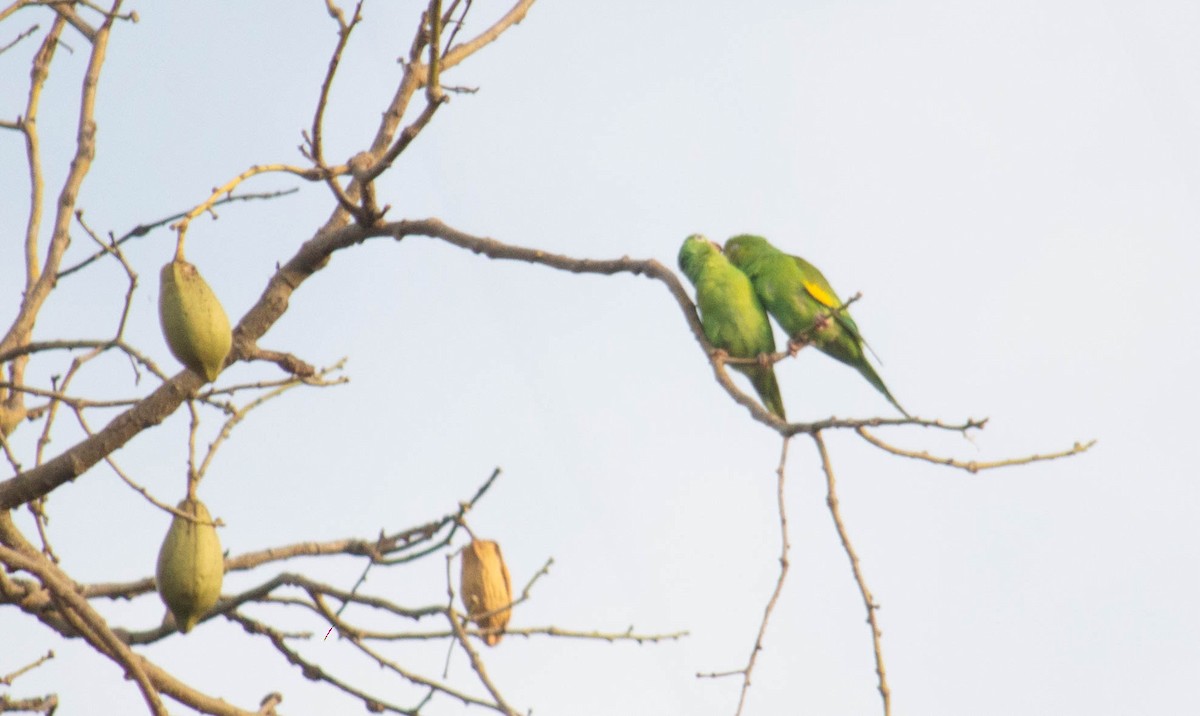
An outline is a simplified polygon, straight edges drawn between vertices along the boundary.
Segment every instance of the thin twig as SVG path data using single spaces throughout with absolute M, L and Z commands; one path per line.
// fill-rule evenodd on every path
M 15 699 L 0 693 L 0 713 L 16 712 L 21 713 L 26 712 L 33 713 L 40 712 L 49 716 L 53 716 L 59 705 L 57 694 L 52 694 L 42 697 L 33 697 L 21 699 Z
M 474 38 L 459 45 L 448 48 L 442 59 L 442 71 L 452 68 L 500 37 L 507 30 L 521 22 L 534 4 L 534 0 L 518 0 L 507 13 Z
M 116 248 L 133 239 L 146 236 L 154 230 L 167 225 L 186 216 L 187 212 L 178 212 L 169 216 L 153 221 L 135 226 L 120 237 L 114 240 L 109 246 Z M 213 203 L 213 208 L 236 202 L 259 200 L 269 200 L 296 193 L 300 190 L 297 186 L 289 189 L 270 192 L 262 192 L 225 195 Z M 106 248 L 67 268 L 59 271 L 58 278 L 63 278 L 84 268 L 109 253 L 111 249 Z
M 354 29 L 361 21 L 362 0 L 357 3 L 351 20 L 347 22 L 341 9 L 334 5 L 331 0 L 326 4 L 330 14 L 338 24 L 338 41 L 331 56 L 325 77 L 322 83 L 312 124 L 309 151 L 310 158 L 324 174 L 325 183 L 341 207 L 361 221 L 365 221 L 365 217 L 360 215 L 362 210 L 350 198 L 337 181 L 336 174 L 326 166 L 323 154 L 323 121 L 332 84 L 341 60 L 342 55 Z
M 197 500 L 198 484 L 201 478 L 201 472 L 196 469 L 196 439 L 200 423 L 200 418 L 195 406 L 195 401 L 187 400 L 187 406 L 190 418 L 187 446 L 186 496 L 189 502 Z
M 49 650 L 48 652 L 32 662 L 6 675 L 0 677 L 0 684 L 11 686 L 18 677 L 35 669 L 51 659 L 55 657 L 53 650 Z
M 721 672 L 698 673 L 696 678 L 717 678 L 734 675 L 742 675 L 742 684 L 736 709 L 735 716 L 742 714 L 759 653 L 762 651 L 769 620 L 781 594 L 789 567 L 789 554 L 790 548 L 785 497 L 785 471 L 790 438 L 784 438 L 782 445 L 779 463 L 776 470 L 777 482 L 777 504 L 779 520 L 781 546 L 779 559 L 780 571 L 773 591 L 764 609 L 756 639 L 745 667 L 736 670 Z
M 640 644 L 682 640 L 691 634 L 689 630 L 653 634 L 638 632 L 631 626 L 622 631 L 612 631 L 572 629 L 549 625 L 535 627 L 505 628 L 504 637 L 517 636 L 528 638 L 541 636 L 610 642 L 631 641 Z M 451 630 L 412 632 L 377 632 L 365 630 L 354 631 L 354 636 L 364 640 L 379 641 L 436 640 L 454 636 Z M 494 632 L 490 630 L 473 628 L 464 630 L 468 635 L 481 638 Z
M 853 547 L 839 510 L 839 503 L 836 493 L 835 478 L 829 455 L 820 432 L 814 432 L 812 436 L 820 455 L 827 485 L 827 503 L 842 545 L 851 565 L 853 574 L 867 612 L 867 621 L 871 630 L 878 685 L 883 705 L 884 716 L 891 716 L 890 690 L 887 681 L 881 642 L 882 633 L 878 624 L 876 613 L 880 608 L 866 584 L 858 557 Z
M 23 385 L 18 385 L 5 381 L 0 381 L 0 387 L 18 393 L 48 398 L 54 403 L 64 404 L 74 409 L 124 407 L 135 405 L 139 400 L 134 398 L 107 400 L 91 400 L 70 396 L 60 390 L 49 390 Z M 52 409 L 48 406 L 46 412 Z
M 867 431 L 864 427 L 857 427 L 856 432 L 871 444 L 887 452 L 896 455 L 961 469 L 973 474 L 989 469 L 1027 464 L 1064 458 L 1084 453 L 1094 446 L 1097 441 L 1093 440 L 1083 443 L 1077 442 L 1069 449 L 1053 453 L 1031 455 L 992 461 L 959 460 L 954 458 L 935 456 L 926 451 L 910 451 L 890 445 Z
M 438 520 L 372 540 L 351 538 L 322 542 L 304 542 L 258 550 L 227 558 L 225 562 L 225 572 L 246 571 L 265 564 L 283 561 L 299 557 L 316 557 L 328 555 L 366 556 L 381 564 L 386 564 L 380 556 L 392 552 L 408 550 L 432 540 L 439 532 L 455 523 L 457 513 L 451 513 Z M 154 590 L 154 578 L 147 578 L 131 582 L 86 585 L 81 592 L 89 598 L 127 599 Z M 354 600 L 361 580 L 349 593 L 321 586 L 319 590 L 342 601 Z M 393 609 L 394 613 L 413 618 L 439 613 L 445 609 L 439 606 L 431 609 L 399 612 Z M 498 469 L 476 493 L 471 502 L 464 503 L 468 508 L 483 496 L 499 473 Z M 269 583 L 267 591 L 281 584 L 293 584 L 286 580 Z M 308 582 L 294 582 L 299 587 L 317 584 Z M 437 544 L 444 546 L 448 541 L 442 538 Z M 375 602 L 363 601 L 374 606 Z
M 38 30 L 40 26 L 36 24 L 19 34 L 10 42 L 0 47 L 0 54 L 2 54 L 16 45 L 24 39 L 30 36 Z
M 100 247 L 101 251 L 111 256 L 119 263 L 126 274 L 128 281 L 128 287 L 126 291 L 123 305 L 115 334 L 113 340 L 118 341 L 122 339 L 130 311 L 134 292 L 137 286 L 137 275 L 115 242 L 110 240 L 109 244 L 104 243 L 84 220 L 83 210 L 79 209 L 75 213 L 76 220 L 94 242 Z
M 25 282 L 24 293 L 18 314 L 8 332 L 0 338 L 0 355 L 29 342 L 36 317 L 52 286 L 47 284 L 39 266 L 39 251 L 38 244 L 41 227 L 44 181 L 37 119 L 43 90 L 49 74 L 49 69 L 66 22 L 62 17 L 57 17 L 36 53 L 32 62 L 30 85 L 25 111 L 16 128 L 22 132 L 25 142 L 27 164 L 30 181 L 30 200 L 24 240 Z M 7 424 L 21 419 L 25 413 L 24 395 L 10 391 L 0 391 L 0 410 Z M 9 379 L 12 384 L 22 384 L 29 357 L 20 357 L 8 364 Z M 54 260 L 53 243 L 47 259 Z
M 181 218 L 170 226 L 177 232 L 177 246 L 181 247 L 191 221 L 205 213 L 211 213 L 222 197 L 229 197 L 240 184 L 253 177 L 268 173 L 287 173 L 311 181 L 321 181 L 326 173 L 319 169 L 308 169 L 280 163 L 269 164 L 252 166 L 219 187 L 213 189 L 208 198 L 183 214 Z M 341 174 L 347 171 L 345 166 L 329 168 L 329 171 Z
M 197 398 L 219 408 L 227 415 L 233 414 L 237 409 L 231 402 L 219 403 L 214 399 L 218 396 L 227 395 L 231 396 L 247 390 L 267 390 L 295 383 L 318 387 L 328 387 L 346 384 L 350 379 L 346 376 L 341 376 L 328 380 L 314 376 L 306 377 L 299 377 L 293 374 L 281 379 L 256 381 L 252 382 L 226 385 L 221 387 L 211 387 L 198 394 Z M 342 358 L 335 365 L 314 372 L 324 373 L 329 371 L 343 369 L 346 359 Z
M 436 104 L 442 102 L 442 93 L 440 85 L 440 71 L 443 17 L 441 11 L 442 5 L 441 0 L 430 0 L 428 14 L 430 30 L 429 51 L 429 67 L 428 80 L 426 84 L 426 99 L 429 104 Z
M 370 558 L 359 577 L 350 590 L 351 596 L 356 595 L 359 589 L 365 582 L 368 574 L 374 564 L 398 564 L 411 561 L 434 552 L 449 544 L 458 528 L 463 525 L 462 518 L 487 492 L 501 473 L 501 467 L 496 467 L 491 474 L 468 501 L 460 503 L 457 512 L 446 515 L 438 522 L 402 533 L 408 535 L 418 534 L 423 536 L 420 541 L 431 539 L 439 531 L 448 524 L 452 526 L 446 536 L 428 548 L 414 554 L 410 554 L 393 561 L 384 560 L 382 555 L 387 554 L 386 543 L 397 544 L 395 537 L 386 538 L 381 531 L 379 540 L 371 551 L 367 552 Z M 349 600 L 344 600 L 342 605 L 335 613 L 325 637 L 327 639 L 332 630 L 338 626 L 336 620 L 349 604 Z M 405 548 L 415 543 L 406 538 L 402 543 Z
M 194 480 L 198 483 L 205 475 L 217 451 L 229 437 L 234 429 L 252 410 L 298 386 L 310 383 L 300 378 L 292 378 L 272 390 L 262 394 L 240 408 L 235 408 L 232 414 L 228 417 L 218 435 L 208 447 L 202 462 L 199 467 L 195 469 L 191 457 L 189 461 L 189 473 L 194 472 Z M 321 370 L 316 376 L 318 380 L 322 379 L 331 372 L 341 369 L 344 360 L 332 366 Z M 190 451 L 194 450 L 194 442 L 190 446 Z M 339 383 L 336 381 L 325 385 L 333 385 Z
M 509 716 L 519 716 L 518 712 L 506 702 L 495 685 L 490 678 L 479 654 L 471 645 L 463 623 L 453 610 L 447 610 L 446 615 L 458 643 L 467 655 L 470 663 L 479 680 L 495 701 L 498 710 Z
M 262 349 L 256 346 L 253 351 L 248 353 L 244 360 L 250 361 L 259 360 L 273 363 L 288 373 L 300 378 L 309 378 L 315 374 L 316 370 L 312 365 L 289 353 Z
M 455 22 L 451 20 L 460 0 L 452 0 L 451 4 L 443 17 L 443 25 L 453 24 L 453 29 L 445 43 L 445 48 L 442 54 L 443 58 L 453 45 L 459 31 L 464 27 L 466 18 L 472 7 L 472 0 L 465 0 L 463 12 Z
M 190 514 L 154 497 L 147 488 L 134 480 L 124 471 L 111 455 L 104 457 L 105 461 L 124 483 L 157 508 L 163 511 L 195 523 L 212 524 L 216 526 L 223 526 L 223 522 L 219 519 L 211 523 L 205 522 Z M 95 433 L 88 423 L 81 410 L 75 410 L 76 419 L 87 434 L 91 435 Z
M 300 653 L 287 645 L 283 633 L 237 612 L 226 614 L 227 618 L 241 625 L 247 633 L 266 636 L 275 648 L 292 664 L 300 668 L 305 678 L 316 681 L 323 681 L 349 695 L 361 699 L 369 712 L 378 713 L 387 711 L 408 716 L 419 716 L 414 712 L 371 695 L 330 674 L 313 662 L 302 657 Z
M 474 705 L 496 709 L 496 704 L 472 696 L 447 685 L 419 675 L 384 657 L 366 644 L 356 636 L 352 636 L 347 639 L 352 645 L 371 658 L 381 667 L 391 671 L 414 684 L 426 687 L 432 691 L 443 693 L 460 701 L 465 705 Z
M 148 370 L 164 382 L 170 379 L 150 358 L 123 340 L 95 340 L 82 339 L 78 340 L 64 340 L 29 342 L 5 352 L 0 353 L 0 364 L 19 356 L 35 354 L 41 352 L 56 350 L 71 350 L 93 348 L 99 348 L 103 350 L 117 349 L 126 354 L 130 359 Z

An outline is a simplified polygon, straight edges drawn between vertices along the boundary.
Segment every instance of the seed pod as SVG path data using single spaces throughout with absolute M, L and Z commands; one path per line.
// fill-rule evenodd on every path
M 222 549 L 209 512 L 199 500 L 192 501 L 185 499 L 176 506 L 182 512 L 193 516 L 204 523 L 195 522 L 175 515 L 159 553 L 156 572 L 156 585 L 161 598 L 174 615 L 177 625 L 182 632 L 187 633 L 207 611 L 213 607 L 220 595 L 224 569 Z
M 20 407 L 8 407 L 4 403 L 0 403 L 0 438 L 7 438 L 15 429 L 26 416 L 26 411 Z
M 172 353 L 180 362 L 210 382 L 216 379 L 220 372 L 231 347 L 232 336 L 228 318 L 218 299 L 193 264 L 178 259 L 164 265 L 160 273 L 160 288 L 159 305 L 160 321 L 164 336 Z
M 494 647 L 500 640 L 511 615 L 511 609 L 495 612 L 512 602 L 510 576 L 497 543 L 493 541 L 476 539 L 464 548 L 462 554 L 461 587 L 462 600 L 471 620 L 484 629 L 495 630 L 495 633 L 484 635 L 484 642 Z

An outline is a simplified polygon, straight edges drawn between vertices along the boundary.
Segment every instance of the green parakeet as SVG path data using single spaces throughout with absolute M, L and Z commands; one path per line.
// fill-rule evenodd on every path
M 846 310 L 829 317 L 831 312 L 841 306 L 842 302 L 819 270 L 801 258 L 785 254 L 760 236 L 742 235 L 729 239 L 725 245 L 725 254 L 729 261 L 749 277 L 761 302 L 792 339 L 803 339 L 823 352 L 856 369 L 906 417 L 911 417 L 897 402 L 866 358 L 863 339 L 855 323 Z
M 696 301 L 705 335 L 710 344 L 737 358 L 752 358 L 775 350 L 774 335 L 767 315 L 748 277 L 732 265 L 722 253 L 719 245 L 699 235 L 692 235 L 683 242 L 678 259 L 680 268 L 696 288 Z M 772 364 L 762 365 L 730 365 L 748 376 L 766 408 L 781 419 L 787 420 Z

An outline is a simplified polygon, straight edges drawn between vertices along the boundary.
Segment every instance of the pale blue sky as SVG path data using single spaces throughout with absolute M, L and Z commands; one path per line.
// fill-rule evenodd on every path
M 818 265 L 842 295 L 864 292 L 853 310 L 897 399 L 921 417 L 992 417 L 973 443 L 908 427 L 881 434 L 900 445 L 978 460 L 1057 450 L 1094 437 L 1100 444 L 1081 458 L 973 476 L 885 455 L 851 434 L 829 434 L 844 516 L 878 602 L 896 716 L 1090 716 L 1186 713 L 1200 672 L 1200 497 L 1192 454 L 1200 348 L 1189 289 L 1200 260 L 1200 6 L 1184 2 L 542 3 L 517 28 L 443 79 L 481 90 L 452 100 L 378 188 L 394 218 L 437 216 L 460 230 L 582 257 L 652 257 L 671 265 L 685 235 L 758 232 Z M 372 242 L 343 253 L 301 289 L 263 343 L 324 365 L 348 355 L 348 386 L 296 392 L 254 413 L 219 455 L 201 491 L 233 553 L 301 540 L 373 535 L 445 513 L 500 465 L 505 474 L 470 520 L 477 533 L 499 540 L 520 585 L 551 555 L 557 564 L 512 624 L 692 633 L 679 644 L 640 646 L 512 638 L 486 653 L 490 671 L 512 702 L 540 714 L 733 714 L 739 684 L 695 680 L 695 672 L 738 668 L 747 656 L 778 567 L 773 475 L 780 440 L 724 395 L 664 287 L 642 278 L 578 276 L 489 260 L 427 238 Z M 94 227 L 118 232 L 200 202 L 215 187 L 256 162 L 303 162 L 297 152 L 335 36 L 321 2 L 135 4 L 142 22 L 115 30 L 98 102 L 99 154 L 80 201 Z M 810 439 L 794 440 L 787 475 L 793 566 L 755 674 L 748 714 L 860 715 L 880 712 L 863 609 L 824 504 L 823 481 Z M 188 252 L 236 319 L 258 298 L 273 268 L 314 232 L 332 206 L 323 186 L 304 186 L 299 194 L 268 204 L 230 206 L 189 230 Z M 85 581 L 148 576 L 168 520 L 99 466 L 51 498 L 52 536 L 68 570 Z M 281 689 L 288 714 L 356 713 L 359 704 L 303 680 L 264 643 L 217 619 L 144 652 L 194 685 L 246 707 Z M 330 104 L 327 155 L 340 160 L 363 147 L 393 89 L 420 2 L 374 2 L 348 52 Z M 67 715 L 112 703 L 112 714 L 140 709 L 140 694 L 109 662 L 0 610 L 1 674 L 53 646 L 59 658 L 19 681 L 14 693 L 60 692 Z M 777 368 L 791 418 L 891 415 L 889 406 L 854 372 L 812 351 Z M 106 336 L 125 287 L 114 266 L 65 280 L 39 323 L 38 338 Z M 0 293 L 6 326 L 17 300 L 26 191 L 18 134 L 0 135 Z M 179 414 L 118 452 L 118 461 L 161 496 L 175 500 L 183 484 L 186 420 Z M 56 63 L 40 125 L 55 191 L 72 138 L 82 41 L 67 31 L 77 53 Z M 141 280 L 131 335 L 164 366 L 176 367 L 157 331 L 155 275 L 174 245 L 162 230 L 128 248 Z M 418 606 L 443 599 L 442 563 L 372 574 L 368 588 Z M 418 697 L 330 640 L 302 649 L 404 704 Z M 11 120 L 23 105 L 31 42 L 0 56 L 0 115 Z M 117 357 L 76 384 L 107 396 L 140 392 Z M 154 595 L 106 611 L 129 629 L 157 625 L 162 609 Z M 444 645 L 393 652 L 430 673 L 440 673 Z M 321 578 L 349 587 L 362 567 L 349 561 L 320 571 Z M 273 367 L 237 365 L 220 382 L 275 376 Z M 25 12 L 0 27 L 3 43 L 45 13 Z M 271 570 L 228 576 L 226 593 L 266 580 Z M 476 0 L 473 29 L 504 8 L 493 0 Z M 268 176 L 245 189 L 287 188 L 297 182 Z M 47 359 L 30 369 L 44 377 L 66 364 Z M 428 713 L 457 715 L 463 708 L 444 700 Z M 51 450 L 74 442 L 65 420 Z M 466 660 L 455 659 L 455 678 L 470 681 Z M 284 616 L 294 627 L 324 631 L 317 623 Z M 91 251 L 78 235 L 72 255 Z

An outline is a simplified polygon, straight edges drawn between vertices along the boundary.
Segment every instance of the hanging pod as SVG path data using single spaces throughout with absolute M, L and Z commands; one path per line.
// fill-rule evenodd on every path
M 195 517 L 198 522 L 175 515 L 159 552 L 156 573 L 156 585 L 161 598 L 174 615 L 177 625 L 182 632 L 187 633 L 209 609 L 213 607 L 219 598 L 224 574 L 223 552 L 209 512 L 201 501 L 185 499 L 178 504 L 179 511 Z
M 493 541 L 475 539 L 462 550 L 461 597 L 470 619 L 483 629 L 496 631 L 483 637 L 487 645 L 494 646 L 501 640 L 503 631 L 511 617 L 511 609 L 497 610 L 512 603 L 510 576 L 497 543 Z
M 215 380 L 221 371 L 231 347 L 232 339 L 229 320 L 218 299 L 194 265 L 178 258 L 163 266 L 160 275 L 159 315 L 163 334 L 172 353 L 180 362 L 210 382 Z

